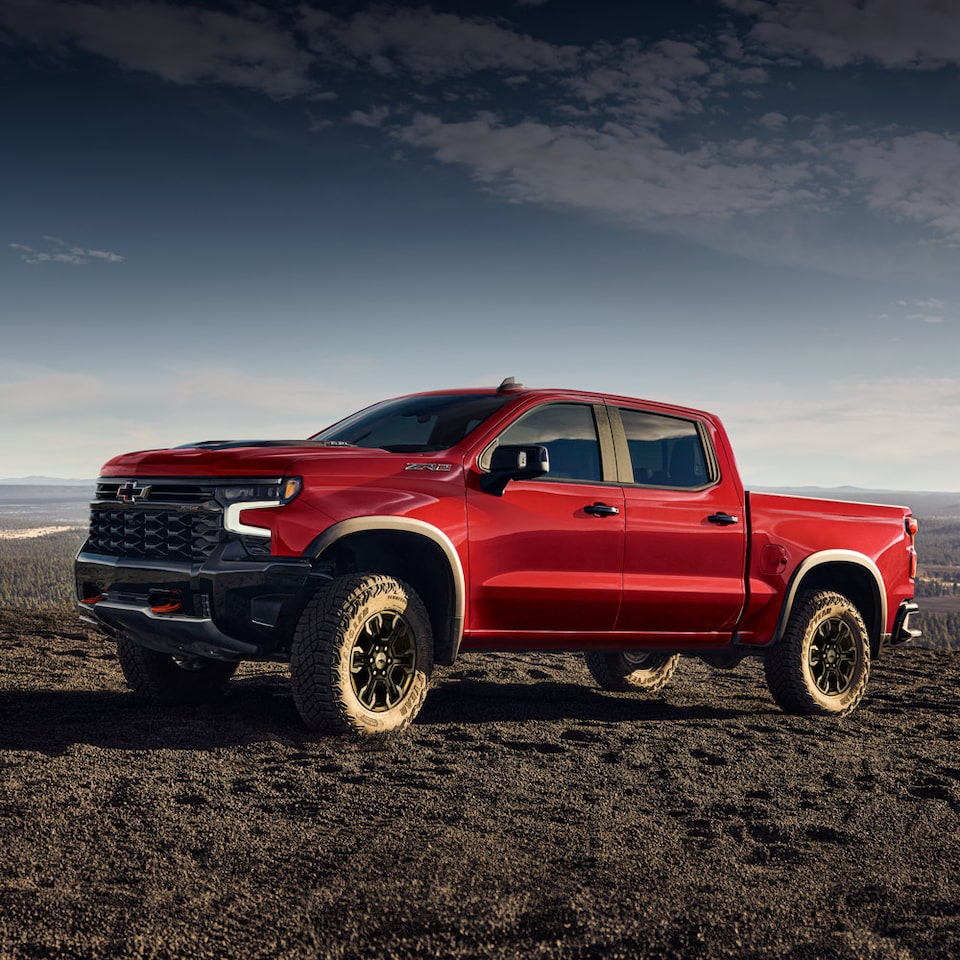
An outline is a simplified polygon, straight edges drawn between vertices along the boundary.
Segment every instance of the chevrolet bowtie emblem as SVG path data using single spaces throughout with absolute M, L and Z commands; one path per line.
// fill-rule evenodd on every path
M 133 482 L 126 482 L 117 489 L 116 498 L 121 501 L 128 503 L 148 498 L 151 486 L 140 486 Z

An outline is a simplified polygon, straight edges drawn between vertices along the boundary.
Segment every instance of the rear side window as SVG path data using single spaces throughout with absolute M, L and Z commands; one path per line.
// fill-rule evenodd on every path
M 692 488 L 704 486 L 711 480 L 700 434 L 695 423 L 688 420 L 624 408 L 619 409 L 627 441 L 635 483 L 647 485 Z
M 480 465 L 487 469 L 492 451 L 496 445 L 543 445 L 548 449 L 550 469 L 544 479 L 563 479 L 602 483 L 600 450 L 594 414 L 591 407 L 583 404 L 556 403 L 538 407 L 509 426 L 499 437 L 497 443 L 486 451 Z

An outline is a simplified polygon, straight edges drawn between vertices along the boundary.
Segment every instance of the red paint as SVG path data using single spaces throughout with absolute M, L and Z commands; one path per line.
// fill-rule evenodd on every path
M 734 643 L 763 646 L 773 639 L 797 572 L 823 555 L 837 572 L 859 565 L 878 574 L 887 612 L 879 631 L 890 633 L 899 602 L 913 596 L 915 522 L 906 508 L 745 493 L 723 425 L 708 413 L 665 404 L 570 391 L 521 391 L 458 444 L 438 452 L 404 453 L 365 448 L 298 445 L 147 451 L 117 457 L 103 467 L 104 478 L 303 478 L 302 493 L 284 507 L 244 510 L 240 521 L 269 530 L 272 555 L 301 557 L 332 524 L 357 518 L 400 517 L 425 522 L 450 541 L 462 567 L 466 591 L 463 648 L 579 649 L 585 647 L 715 650 Z M 480 489 L 480 459 L 491 443 L 524 416 L 547 404 L 580 404 L 596 411 L 604 479 L 564 479 L 562 472 L 510 483 L 499 497 Z M 671 439 L 650 439 L 648 447 L 629 447 L 610 425 L 620 408 L 668 417 L 696 429 L 711 469 L 707 482 L 693 488 L 662 480 L 634 483 L 634 450 L 674 449 Z M 618 511 L 599 516 L 584 509 L 600 503 Z M 650 466 L 642 476 L 658 476 Z

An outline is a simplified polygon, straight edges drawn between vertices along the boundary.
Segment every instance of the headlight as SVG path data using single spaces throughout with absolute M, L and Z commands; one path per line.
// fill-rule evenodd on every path
M 223 485 L 217 488 L 217 498 L 223 502 L 229 504 L 245 501 L 255 501 L 259 502 L 274 501 L 277 506 L 287 504 L 296 497 L 302 488 L 302 479 L 298 477 L 293 477 L 269 483 Z
M 288 503 L 298 495 L 302 487 L 302 480 L 298 476 L 264 484 L 243 484 L 225 485 L 217 488 L 218 499 L 225 504 L 224 517 L 224 529 L 243 536 L 270 537 L 270 530 L 266 527 L 260 527 L 241 522 L 240 515 L 242 511 L 280 507 Z

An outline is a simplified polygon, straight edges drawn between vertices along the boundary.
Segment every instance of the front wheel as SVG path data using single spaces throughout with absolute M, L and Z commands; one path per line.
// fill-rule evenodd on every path
M 857 607 L 843 595 L 827 591 L 809 591 L 799 595 L 780 643 L 766 654 L 764 662 L 766 679 L 773 698 L 785 712 L 795 714 L 827 714 L 843 716 L 853 711 L 863 698 L 869 678 L 870 656 L 868 631 Z
M 214 699 L 219 696 L 238 667 L 238 663 L 197 657 L 177 657 L 142 647 L 125 634 L 120 634 L 117 641 L 118 658 L 128 687 L 137 694 L 148 699 L 176 702 L 200 702 Z
M 426 695 L 433 664 L 433 635 L 427 610 L 414 590 L 404 583 L 389 576 L 356 574 L 339 577 L 320 589 L 303 611 L 292 639 L 290 667 L 294 700 L 304 722 L 313 730 L 366 735 L 396 731 L 408 726 L 419 711 Z
M 613 651 L 589 651 L 584 654 L 587 666 L 595 680 L 603 689 L 620 692 L 641 691 L 656 693 L 664 687 L 676 670 L 680 658 L 678 654 L 666 654 L 651 652 Z

